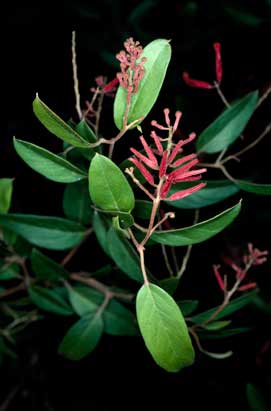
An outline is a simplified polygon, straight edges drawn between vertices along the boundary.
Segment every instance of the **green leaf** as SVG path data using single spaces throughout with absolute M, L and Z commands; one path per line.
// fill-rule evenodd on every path
M 248 94 L 239 100 L 235 102 L 228 108 L 212 123 L 201 133 L 197 140 L 196 145 L 197 151 L 209 153 L 216 153 L 222 151 L 235 141 L 240 135 L 250 119 L 256 107 L 258 100 L 258 91 L 255 91 Z
M 85 228 L 78 223 L 61 218 L 55 217 L 39 216 L 35 215 L 13 214 L 0 214 L 0 226 L 7 228 L 22 236 L 32 244 L 49 249 L 58 250 L 63 250 L 71 248 L 80 242 L 83 238 L 85 234 Z
M 89 142 L 87 141 L 71 127 L 66 123 L 47 106 L 40 99 L 37 95 L 33 103 L 33 109 L 36 116 L 39 120 L 50 132 L 64 141 L 76 147 L 89 147 Z
M 38 278 L 42 280 L 57 281 L 69 277 L 69 273 L 61 266 L 53 260 L 42 253 L 38 250 L 34 248 L 32 251 L 30 259 L 31 259 L 31 263 L 32 269 L 35 274 Z
M 126 308 L 121 304 L 114 300 L 111 300 L 103 314 L 104 322 L 104 331 L 109 334 L 119 336 L 123 335 L 128 336 L 138 335 L 138 328 L 135 319 L 134 315 Z
M 261 195 L 271 195 L 271 185 L 269 184 L 256 184 L 248 181 L 240 180 L 235 180 L 238 187 L 247 192 L 253 193 Z
M 233 207 L 228 209 L 212 218 L 208 220 L 201 222 L 190 227 L 172 230 L 158 231 L 152 234 L 151 239 L 158 243 L 173 246 L 181 246 L 199 243 L 208 239 L 220 232 L 231 223 L 238 215 L 240 211 L 241 207 L 241 202 Z
M 0 281 L 4 281 L 13 279 L 17 279 L 20 278 L 20 269 L 18 265 L 14 263 L 4 264 L 0 269 Z
M 77 288 L 67 285 L 67 288 L 70 302 L 75 312 L 80 316 L 84 316 L 93 312 L 97 311 L 99 305 L 102 304 L 103 299 L 103 295 L 92 290 L 88 290 L 84 287 L 77 287 Z
M 177 304 L 179 307 L 183 315 L 183 316 L 187 316 L 191 314 L 197 309 L 199 302 L 198 300 L 180 300 L 182 301 L 178 301 Z
M 33 303 L 43 310 L 62 315 L 70 315 L 74 313 L 71 308 L 64 298 L 59 295 L 55 290 L 43 288 L 35 285 L 28 288 L 29 295 Z
M 78 321 L 72 326 L 64 337 L 59 347 L 58 352 L 66 357 L 71 360 L 80 360 L 94 350 L 98 343 L 102 335 L 103 331 L 103 321 L 100 315 L 94 314 L 89 314 Z
M 228 326 L 231 322 L 231 320 L 223 320 L 221 321 L 214 321 L 204 326 L 204 330 L 205 329 L 209 331 L 215 331 L 220 330 Z
M 175 207 L 183 209 L 195 209 L 205 207 L 214 204 L 218 203 L 231 196 L 235 194 L 239 191 L 239 188 L 234 184 L 228 180 L 218 180 L 216 181 L 202 181 L 206 183 L 206 186 L 203 188 L 182 199 L 174 201 L 167 201 L 168 204 Z M 169 193 L 172 194 L 178 191 L 195 185 L 194 183 L 176 183 L 172 188 Z
M 63 202 L 63 209 L 66 216 L 71 219 L 83 224 L 88 224 L 91 222 L 91 218 L 93 213 L 91 206 L 91 201 L 89 195 L 88 188 L 88 184 L 84 181 L 76 183 L 67 185 L 64 191 Z
M 13 188 L 13 179 L 7 178 L 1 178 L 0 181 L 0 212 L 2 213 L 6 213 L 8 212 L 10 207 L 12 194 Z
M 153 206 L 152 202 L 145 200 L 136 200 L 135 203 L 135 207 L 133 211 L 133 216 L 137 218 L 148 220 L 150 219 L 151 213 Z
M 157 39 L 148 44 L 143 51 L 142 57 L 145 57 L 147 60 L 144 65 L 145 73 L 139 85 L 139 89 L 137 93 L 132 95 L 130 108 L 128 118 L 128 125 L 142 117 L 146 117 L 153 106 L 160 92 L 171 56 L 171 47 L 168 40 L 162 39 Z M 127 91 L 120 86 L 117 91 L 114 103 L 114 120 L 117 127 L 121 130 L 123 125 L 123 119 L 126 108 L 126 103 Z M 135 126 L 139 124 L 138 122 Z
M 246 391 L 247 399 L 250 411 L 268 411 L 268 406 L 261 392 L 252 384 L 248 383 L 246 386 Z
M 137 281 L 142 283 L 143 279 L 141 271 L 139 258 L 136 252 L 127 239 L 120 234 L 112 227 L 108 232 L 107 237 L 107 245 L 109 253 L 111 257 L 118 267 L 126 274 L 131 278 Z
M 101 247 L 106 254 L 110 256 L 110 254 L 108 248 L 107 235 L 109 228 L 109 224 L 106 218 L 104 218 L 101 214 L 96 211 L 94 211 L 93 215 L 92 224 L 96 237 Z
M 94 132 L 83 118 L 75 127 L 75 129 L 84 139 L 85 140 L 90 142 L 91 143 L 95 143 L 97 140 L 97 138 Z
M 194 361 L 194 352 L 188 332 L 186 324 L 179 308 L 170 295 L 156 285 L 150 284 L 142 286 L 137 295 L 136 304 L 137 317 L 140 330 L 146 345 L 156 363 L 169 372 L 177 372 L 183 367 L 191 365 Z
M 17 153 L 31 168 L 45 177 L 53 181 L 63 183 L 72 183 L 86 178 L 87 174 L 71 163 L 65 159 L 45 149 L 31 143 L 22 140 L 18 140 L 14 138 L 14 146 Z
M 235 328 L 230 328 L 223 330 L 225 329 L 209 332 L 200 332 L 199 336 L 201 340 L 202 339 L 209 340 L 214 340 L 228 338 L 245 333 L 252 331 L 250 327 L 237 327 Z
M 135 201 L 133 192 L 126 178 L 120 169 L 108 158 L 102 155 L 96 154 L 91 163 L 89 171 L 89 190 L 92 201 L 101 209 L 111 211 L 130 212 L 134 207 Z
M 228 316 L 229 315 L 239 310 L 248 304 L 252 302 L 254 298 L 257 293 L 258 292 L 254 290 L 254 291 L 249 292 L 235 299 L 231 300 L 227 306 L 216 316 L 216 320 L 218 320 Z M 208 310 L 194 316 L 190 318 L 190 320 L 196 323 L 201 323 L 209 319 L 218 308 L 218 306 L 216 307 Z
M 170 278 L 166 278 L 160 281 L 159 284 L 168 294 L 173 295 L 175 292 L 179 284 L 179 278 L 173 277 L 168 277 Z

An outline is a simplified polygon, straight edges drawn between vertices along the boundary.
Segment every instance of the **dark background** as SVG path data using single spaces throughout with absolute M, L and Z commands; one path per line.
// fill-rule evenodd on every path
M 56 152 L 61 150 L 61 142 L 44 130 L 32 113 L 32 102 L 36 93 L 57 113 L 67 121 L 70 117 L 76 118 L 74 100 L 71 61 L 71 31 L 76 29 L 79 76 L 82 101 L 90 97 L 89 88 L 94 85 L 94 78 L 101 74 L 114 78 L 117 68 L 114 57 L 127 37 L 132 36 L 144 45 L 156 38 L 171 39 L 173 57 L 160 97 L 149 118 L 159 118 L 162 107 L 183 110 L 183 132 L 200 131 L 222 111 L 223 106 L 213 91 L 190 89 L 182 81 L 181 74 L 186 69 L 193 77 L 209 81 L 214 81 L 214 54 L 212 46 L 214 41 L 221 41 L 224 73 L 222 88 L 230 101 L 258 87 L 262 93 L 270 81 L 271 2 L 267 0 L 255 1 L 137 1 L 100 1 L 64 1 L 9 4 L 0 17 L 2 29 L 1 44 L 1 88 L 2 110 L 0 148 L 1 177 L 15 177 L 13 211 L 49 215 L 61 215 L 62 185 L 51 182 L 36 174 L 19 159 L 12 148 L 12 136 L 33 142 Z M 95 352 L 85 360 L 74 364 L 56 355 L 57 346 L 67 327 L 67 323 L 53 317 L 32 326 L 21 336 L 18 346 L 19 359 L 17 363 L 4 363 L 1 372 L 0 400 L 4 400 L 13 389 L 19 390 L 7 410 L 81 410 L 170 409 L 248 410 L 244 388 L 248 381 L 257 384 L 267 397 L 270 390 L 270 355 L 259 368 L 256 364 L 256 355 L 263 343 L 270 338 L 270 322 L 260 313 L 248 310 L 243 320 L 255 323 L 255 332 L 220 343 L 217 351 L 232 349 L 236 352 L 232 358 L 222 361 L 211 360 L 199 354 L 195 365 L 175 375 L 169 375 L 153 363 L 140 339 L 104 337 Z M 219 255 L 231 250 L 239 250 L 250 240 L 261 249 L 270 249 L 270 198 L 244 194 L 243 210 L 236 224 L 206 244 L 195 246 L 195 256 L 183 281 L 182 298 L 201 298 L 203 308 L 220 302 L 216 284 L 210 280 L 211 264 L 219 262 Z M 233 168 L 236 177 L 256 176 L 259 182 L 271 183 L 269 135 L 253 152 L 242 159 L 242 167 Z M 263 105 L 245 136 L 250 141 L 262 131 L 270 119 L 270 100 Z M 270 298 L 270 263 L 267 263 L 257 280 L 264 295 Z M 109 99 L 105 106 L 106 132 L 109 136 L 115 134 Z M 224 209 L 221 204 L 203 212 L 202 216 L 210 216 Z M 224 204 L 231 206 L 239 199 L 239 195 Z M 120 156 L 125 149 L 125 144 L 120 146 Z M 93 263 L 99 265 L 98 256 Z

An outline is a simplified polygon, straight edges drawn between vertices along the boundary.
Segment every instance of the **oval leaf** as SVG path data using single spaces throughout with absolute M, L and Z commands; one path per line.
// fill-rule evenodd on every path
M 194 361 L 194 352 L 186 324 L 179 308 L 173 299 L 162 289 L 152 284 L 142 286 L 137 295 L 136 306 L 137 316 L 139 327 L 146 345 L 157 364 L 169 372 L 177 372 L 183 367 L 191 365 Z
M 71 327 L 60 344 L 58 352 L 71 360 L 80 360 L 91 352 L 97 345 L 102 335 L 103 329 L 103 322 L 101 316 L 96 314 L 91 314 L 82 318 Z
M 126 308 L 121 304 L 114 300 L 111 300 L 109 304 L 104 312 L 103 316 L 104 322 L 104 330 L 107 334 L 114 335 L 118 336 L 119 335 L 132 336 L 138 334 L 138 328 L 135 319 L 134 315 Z
M 17 153 L 32 169 L 49 179 L 56 182 L 67 183 L 72 183 L 83 179 L 88 176 L 81 170 L 65 159 L 45 149 L 31 143 L 22 140 L 18 140 L 14 138 L 14 146 Z
M 257 105 L 258 99 L 258 91 L 255 91 L 248 94 L 239 100 L 235 102 L 228 108 L 212 123 L 201 133 L 197 140 L 196 145 L 197 151 L 209 153 L 216 153 L 222 151 L 235 141 L 240 135 L 244 129 L 252 115 Z
M 158 96 L 164 80 L 166 72 L 171 56 L 171 47 L 168 40 L 162 39 L 157 39 L 148 44 L 143 51 L 142 57 L 146 57 L 146 61 L 144 65 L 145 72 L 143 77 L 140 82 L 138 92 L 132 95 L 130 108 L 128 118 L 128 125 L 142 117 L 146 117 L 153 106 Z M 123 125 L 123 119 L 126 108 L 126 103 L 127 91 L 120 86 L 117 92 L 114 103 L 114 120 L 117 127 L 121 130 Z
M 80 316 L 84 316 L 93 312 L 97 311 L 98 306 L 102 304 L 103 300 L 103 295 L 92 290 L 86 290 L 85 288 L 81 287 L 74 288 L 67 284 L 67 288 L 70 302 L 75 312 Z
M 65 278 L 69 278 L 69 273 L 65 269 L 50 258 L 43 254 L 38 250 L 34 248 L 32 251 L 30 259 L 31 259 L 31 267 L 37 278 L 44 280 L 48 280 L 55 281 Z
M 254 298 L 257 294 L 257 291 L 254 290 L 243 295 L 229 302 L 229 303 L 221 312 L 217 314 L 216 319 L 217 320 L 219 320 L 239 310 L 248 304 L 253 302 Z M 209 319 L 218 308 L 218 306 L 198 314 L 190 318 L 190 320 L 196 323 L 202 323 Z
M 39 120 L 50 132 L 64 141 L 76 147 L 89 147 L 89 142 L 87 141 L 71 127 L 66 123 L 47 106 L 40 99 L 37 95 L 33 103 L 33 109 L 36 116 Z
M 61 218 L 55 217 L 39 216 L 35 215 L 13 214 L 0 214 L 0 226 L 8 229 L 20 235 L 34 245 L 55 250 L 62 250 L 70 248 L 79 243 L 83 238 L 86 232 L 85 228 L 78 223 Z
M 241 201 L 235 207 L 230 208 L 210 219 L 199 223 L 189 227 L 178 229 L 172 230 L 158 231 L 152 234 L 151 239 L 158 243 L 173 246 L 181 246 L 194 244 L 199 243 L 208 239 L 220 232 L 230 224 L 238 215 L 241 209 Z
M 67 185 L 64 191 L 63 200 L 63 209 L 66 216 L 71 219 L 79 222 L 83 224 L 88 224 L 91 222 L 91 218 L 93 213 L 91 206 L 91 201 L 89 195 L 88 189 L 88 185 L 86 181 L 81 181 L 77 183 Z
M 143 278 L 140 266 L 139 258 L 136 252 L 127 239 L 126 239 L 120 234 L 112 227 L 108 232 L 107 237 L 107 245 L 109 253 L 111 257 L 118 267 L 126 274 L 131 278 L 139 282 L 143 283 Z
M 243 190 L 247 192 L 248 192 L 261 195 L 271 195 L 271 185 L 269 184 L 258 184 L 247 181 L 241 180 L 235 180 L 237 185 Z
M 0 212 L 2 213 L 7 213 L 10 207 L 12 194 L 13 188 L 13 179 L 7 178 L 1 178 L 0 181 Z
M 67 302 L 54 290 L 43 288 L 39 286 L 33 286 L 28 288 L 29 296 L 33 303 L 43 310 L 55 313 L 62 315 L 69 315 L 73 314 L 73 311 Z
M 199 190 L 186 197 L 176 201 L 171 201 L 166 203 L 177 208 L 188 209 L 195 209 L 205 207 L 214 204 L 218 203 L 231 196 L 237 193 L 239 190 L 238 186 L 237 186 L 228 180 L 219 180 L 217 181 L 202 181 L 206 183 L 206 186 Z M 176 183 L 170 193 L 170 195 L 180 190 L 190 187 L 194 185 L 193 183 Z
M 134 207 L 135 200 L 133 192 L 126 178 L 120 169 L 108 158 L 99 154 L 96 154 L 91 163 L 89 170 L 89 190 L 92 201 L 100 208 L 104 210 L 130 212 Z

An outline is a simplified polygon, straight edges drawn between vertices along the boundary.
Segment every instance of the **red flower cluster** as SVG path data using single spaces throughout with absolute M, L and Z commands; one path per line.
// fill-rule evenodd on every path
M 267 259 L 266 255 L 268 254 L 268 250 L 261 251 L 258 249 L 253 247 L 252 243 L 248 243 L 248 254 L 245 254 L 242 259 L 242 263 L 244 264 L 244 267 L 241 267 L 228 257 L 224 258 L 224 262 L 230 266 L 234 270 L 235 274 L 235 279 L 240 283 L 245 279 L 250 268 L 255 265 L 260 265 L 264 263 Z M 225 291 L 226 284 L 220 273 L 220 265 L 214 265 L 213 268 L 215 276 L 217 280 L 219 286 L 222 291 Z M 255 282 L 249 282 L 248 284 L 242 285 L 237 288 L 238 291 L 246 291 L 255 288 L 258 284 Z
M 215 64 L 216 80 L 218 84 L 220 84 L 222 79 L 223 70 L 222 69 L 221 48 L 221 44 L 217 42 L 213 44 L 213 45 L 215 52 Z M 187 85 L 193 87 L 207 89 L 211 89 L 215 87 L 215 84 L 213 84 L 200 80 L 192 79 L 187 72 L 183 72 L 183 79 Z
M 143 52 L 143 48 L 138 41 L 134 41 L 133 38 L 128 38 L 124 44 L 126 51 L 123 50 L 115 56 L 120 62 L 121 73 L 117 73 L 117 77 L 119 81 L 120 85 L 128 91 L 132 92 L 133 94 L 138 92 L 138 87 L 140 82 L 144 75 L 144 68 L 143 66 L 146 60 L 147 59 L 143 57 L 138 63 L 138 60 L 141 56 Z
M 195 186 L 177 192 L 167 197 L 172 185 L 181 182 L 195 181 L 200 179 L 202 173 L 207 170 L 204 168 L 191 170 L 199 161 L 194 154 L 187 155 L 176 159 L 177 155 L 183 152 L 183 146 L 196 138 L 195 133 L 191 133 L 187 139 L 181 140 L 176 144 L 170 144 L 168 148 L 164 149 L 162 142 L 166 140 L 158 136 L 154 130 L 151 134 L 155 144 L 155 148 L 151 148 L 142 135 L 140 139 L 146 155 L 145 155 L 133 148 L 130 149 L 135 156 L 129 160 L 133 162 L 149 184 L 157 188 L 159 184 L 156 184 L 153 176 L 146 166 L 152 170 L 158 172 L 159 180 L 162 184 L 160 190 L 160 198 L 170 201 L 181 199 L 204 187 L 206 183 L 200 183 Z M 171 133 L 171 138 L 177 130 L 181 116 L 181 112 L 177 111 L 175 115 L 175 124 L 171 126 L 169 115 L 169 109 L 165 108 L 164 111 L 166 126 L 161 125 L 154 121 L 150 124 L 161 130 L 165 130 Z M 156 157 L 161 157 L 160 161 Z

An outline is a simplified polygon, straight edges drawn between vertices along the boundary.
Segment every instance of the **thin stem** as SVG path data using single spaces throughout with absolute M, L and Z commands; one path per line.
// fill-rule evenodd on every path
M 228 108 L 230 107 L 230 104 L 226 98 L 220 87 L 219 83 L 215 82 L 214 83 L 215 87 L 218 94 L 225 106 Z
M 153 201 L 154 201 L 155 197 L 146 189 L 134 175 L 133 172 L 134 171 L 133 167 L 130 167 L 125 169 L 125 173 L 129 175 L 132 179 L 135 184 Z
M 147 285 L 149 284 L 149 280 L 148 279 L 145 265 L 144 252 L 144 246 L 140 245 L 138 248 L 138 250 L 140 258 L 140 263 L 141 269 L 143 276 L 144 280 L 144 284 Z
M 72 31 L 72 62 L 73 74 L 74 88 L 76 103 L 75 107 L 78 114 L 79 119 L 81 120 L 83 116 L 82 111 L 80 105 L 80 99 L 79 84 L 77 67 L 76 54 L 76 32 L 74 31 Z
M 86 241 L 92 233 L 93 232 L 93 228 L 89 228 L 86 232 L 86 234 L 84 238 L 73 248 L 68 252 L 68 253 L 63 259 L 60 264 L 61 264 L 61 266 L 65 267 L 76 254 L 80 248 Z
M 77 281 L 87 285 L 106 295 L 106 294 L 111 293 L 114 298 L 122 299 L 125 300 L 129 301 L 133 299 L 135 295 L 131 294 L 127 294 L 113 291 L 110 288 L 94 278 L 88 277 L 85 276 L 89 274 L 84 272 L 83 272 L 80 272 L 76 273 L 71 273 L 70 278 Z
M 101 115 L 103 102 L 104 98 L 104 93 L 101 93 L 98 100 L 98 106 L 96 112 L 95 129 L 95 133 L 97 137 L 99 134 L 99 128 Z
M 170 277 L 174 277 L 174 272 L 170 264 L 166 249 L 166 246 L 163 244 L 161 244 L 162 253 L 166 267 L 170 276 Z
M 271 130 L 271 121 L 266 127 L 259 137 L 243 149 L 225 158 L 221 163 L 221 164 L 225 164 L 225 163 L 233 158 L 234 158 L 238 157 L 251 149 L 257 145 Z
M 176 276 L 179 280 L 181 278 L 185 271 L 191 255 L 192 249 L 192 245 L 189 245 L 187 248 L 185 255 L 184 255 L 181 267 Z M 194 218 L 193 225 L 197 224 L 197 223 L 199 219 L 199 209 L 196 209 Z
M 264 101 L 269 95 L 271 92 L 271 84 L 260 98 L 258 101 L 256 108 L 259 108 Z
M 0 294 L 0 298 L 2 298 L 13 295 L 14 294 L 25 289 L 25 285 L 23 282 L 18 285 L 9 289 L 7 289 Z

